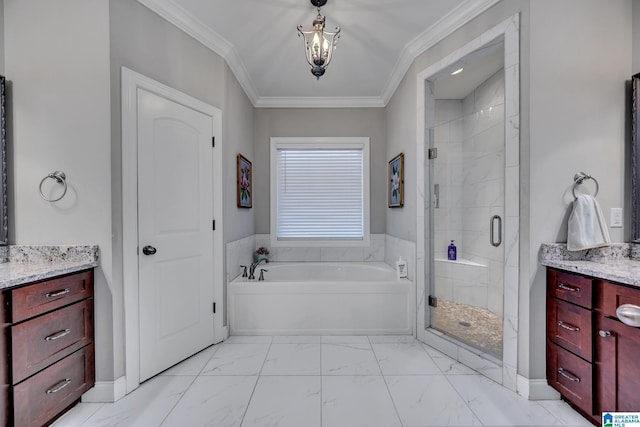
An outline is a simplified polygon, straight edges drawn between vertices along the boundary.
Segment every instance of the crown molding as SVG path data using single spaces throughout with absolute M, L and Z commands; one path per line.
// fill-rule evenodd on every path
M 250 79 L 249 74 L 234 46 L 224 38 L 201 22 L 181 7 L 171 0 L 136 0 L 157 14 L 220 56 L 225 60 L 249 99 L 254 106 L 258 99 L 257 92 Z
M 393 95 L 415 59 L 421 54 L 445 38 L 483 12 L 501 0 L 466 0 L 443 17 L 413 40 L 408 43 L 403 49 L 386 86 L 382 93 L 381 98 L 385 106 Z
M 380 97 L 259 97 L 254 106 L 257 108 L 383 108 L 385 105 Z
M 232 44 L 186 11 L 172 0 L 136 0 L 225 59 L 228 65 L 252 104 L 257 108 L 373 108 L 386 106 L 415 59 L 422 53 L 501 0 L 466 0 L 405 46 L 380 97 L 260 97 L 241 58 Z

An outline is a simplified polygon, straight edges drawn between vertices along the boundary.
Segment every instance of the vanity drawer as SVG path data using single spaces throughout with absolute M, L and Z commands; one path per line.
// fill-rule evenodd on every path
M 591 363 L 587 362 L 548 340 L 547 343 L 547 378 L 549 385 L 557 390 L 573 404 L 588 414 L 593 414 L 593 399 L 592 380 L 593 372 Z
M 63 359 L 25 381 L 13 387 L 14 427 L 31 426 L 39 426 L 43 425 L 76 401 L 85 392 L 95 384 L 94 372 L 94 348 L 92 344 Z
M 633 288 L 615 284 L 604 280 L 596 280 L 595 283 L 598 290 L 598 297 L 596 303 L 596 308 L 602 316 L 617 318 L 616 310 L 620 305 L 629 304 L 640 306 L 640 292 L 638 288 Z
M 16 323 L 55 309 L 89 297 L 93 295 L 93 269 L 53 279 L 14 289 L 9 291 L 10 305 L 10 322 Z
M 548 269 L 547 278 L 547 294 L 554 297 L 579 305 L 586 308 L 593 308 L 592 294 L 593 280 L 579 275 L 552 269 Z
M 551 297 L 547 297 L 547 335 L 550 340 L 577 355 L 588 361 L 592 361 L 592 319 L 593 315 L 592 311 L 586 309 L 570 303 Z
M 91 298 L 12 326 L 10 331 L 12 362 L 12 384 L 16 384 L 21 381 L 93 341 L 93 299 Z

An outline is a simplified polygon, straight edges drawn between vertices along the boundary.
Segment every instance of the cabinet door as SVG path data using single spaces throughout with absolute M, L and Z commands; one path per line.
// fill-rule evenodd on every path
M 597 390 L 597 398 L 596 407 L 601 411 L 616 411 L 627 412 L 637 411 L 640 406 L 640 375 L 638 371 L 638 358 L 640 354 L 640 329 L 626 325 L 616 320 L 600 316 L 596 316 L 596 328 L 595 343 L 596 353 L 595 367 Z

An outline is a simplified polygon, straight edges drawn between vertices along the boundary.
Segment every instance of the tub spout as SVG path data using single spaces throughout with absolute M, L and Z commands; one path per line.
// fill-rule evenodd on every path
M 256 267 L 261 263 L 264 262 L 268 262 L 264 259 L 259 259 L 259 260 L 251 264 L 250 268 L 249 269 L 249 275 L 248 279 L 251 280 L 255 280 L 255 275 L 254 275 Z

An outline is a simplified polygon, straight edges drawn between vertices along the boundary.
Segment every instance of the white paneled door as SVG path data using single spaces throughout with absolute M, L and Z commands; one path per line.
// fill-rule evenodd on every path
M 214 299 L 213 240 L 213 180 L 212 117 L 142 89 L 138 88 L 137 98 L 138 130 L 138 215 L 140 383 L 215 342 L 213 303 Z

